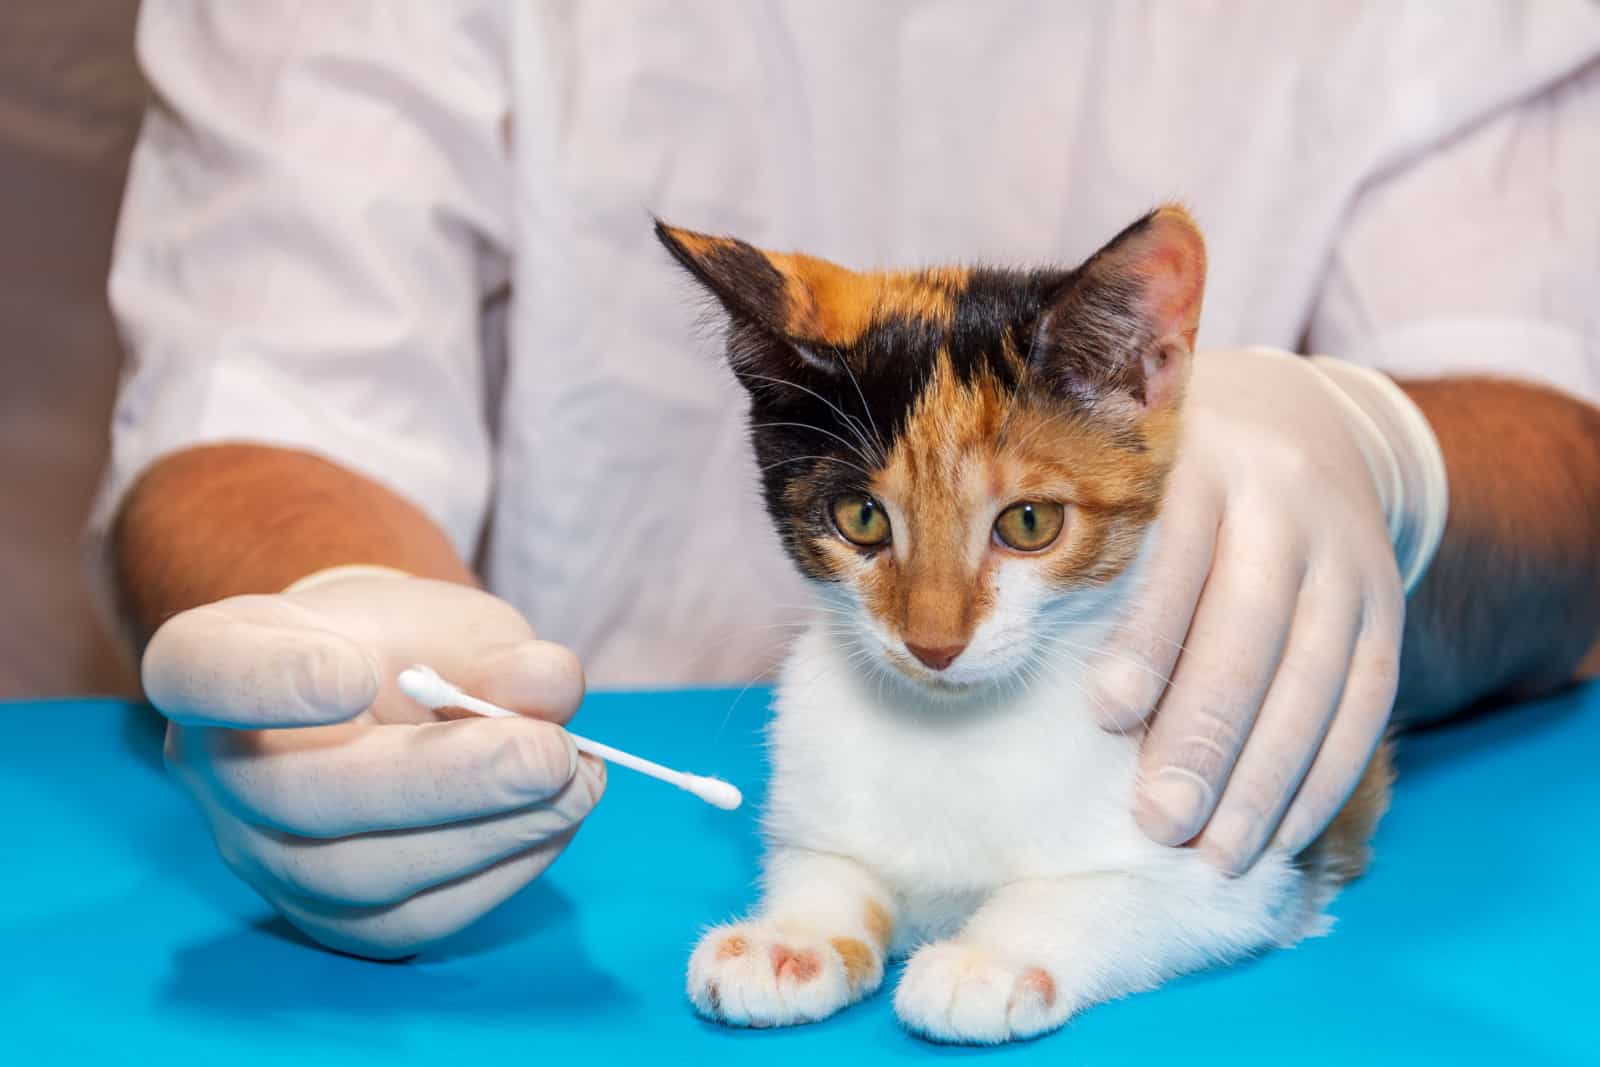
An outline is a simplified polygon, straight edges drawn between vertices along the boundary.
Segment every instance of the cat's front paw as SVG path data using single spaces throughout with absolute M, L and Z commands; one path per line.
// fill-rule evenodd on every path
M 947 940 L 922 947 L 908 961 L 894 997 L 895 1012 L 907 1029 L 934 1041 L 971 1044 L 992 1044 L 1035 1036 L 1061 1026 L 1072 1010 L 1059 993 L 1054 977 L 1044 967 L 1012 964 L 976 945 Z
M 884 969 L 879 954 L 858 939 L 817 935 L 756 920 L 714 928 L 705 934 L 689 960 L 687 989 L 692 1004 L 703 1017 L 733 1025 L 759 1027 L 789 1025 L 820 1020 L 878 989 Z

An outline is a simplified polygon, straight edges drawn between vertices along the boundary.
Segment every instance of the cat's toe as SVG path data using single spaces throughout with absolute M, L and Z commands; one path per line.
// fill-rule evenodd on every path
M 1052 974 L 1041 966 L 1026 967 L 1016 976 L 1007 1008 L 1008 1025 L 1013 1039 L 1032 1037 L 1056 1028 L 1064 1022 L 1068 1013 L 1060 1002 L 1056 981 Z
M 1016 967 L 978 946 L 945 941 L 924 947 L 909 960 L 894 997 L 897 1015 L 908 1029 L 933 1041 L 969 1044 L 993 1044 L 1038 1035 L 1060 1025 L 1066 1018 L 1052 975 L 1042 967 Z
M 980 949 L 951 941 L 924 946 L 909 959 L 894 996 L 896 1014 L 908 1029 L 931 1040 L 961 1043 L 998 1043 L 1010 1038 L 1006 1011 L 1015 977 Z
M 822 1019 L 850 1003 L 860 991 L 849 962 L 829 939 L 791 931 L 781 931 L 763 922 L 748 922 L 713 929 L 704 936 L 689 960 L 688 995 L 696 1010 L 706 1018 L 734 1025 L 757 1027 L 790 1025 Z

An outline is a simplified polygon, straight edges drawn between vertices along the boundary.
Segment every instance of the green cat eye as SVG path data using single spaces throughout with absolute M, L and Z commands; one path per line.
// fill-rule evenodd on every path
M 841 536 L 854 545 L 867 548 L 880 546 L 888 542 L 890 534 L 889 519 L 883 507 L 876 499 L 866 495 L 849 493 L 834 498 L 831 503 L 832 516 L 836 527 Z
M 1064 523 L 1064 507 L 1057 502 L 1023 501 L 1013 504 L 1004 510 L 995 521 L 994 534 L 1002 544 L 1017 551 L 1028 552 L 1040 551 L 1054 542 L 1059 535 Z

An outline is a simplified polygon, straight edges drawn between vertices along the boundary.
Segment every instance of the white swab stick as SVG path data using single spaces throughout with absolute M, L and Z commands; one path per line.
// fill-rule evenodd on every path
M 742 804 L 742 795 L 736 787 L 721 779 L 681 772 L 569 732 L 578 750 L 676 786 L 723 810 L 735 810 Z M 467 694 L 425 665 L 414 665 L 398 674 L 398 687 L 410 698 L 431 709 L 458 707 L 489 717 L 520 717 L 517 713 Z

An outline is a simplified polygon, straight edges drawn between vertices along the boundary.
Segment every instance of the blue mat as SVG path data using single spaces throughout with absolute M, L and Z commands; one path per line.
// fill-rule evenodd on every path
M 1380 833 L 1376 868 L 1335 903 L 1335 934 L 1227 971 L 1191 977 L 1156 992 L 1091 1010 L 1052 1037 L 995 1051 L 938 1048 L 903 1034 L 884 995 L 822 1024 L 782 1031 L 733 1032 L 696 1020 L 682 995 L 684 961 L 701 925 L 737 914 L 750 902 L 757 855 L 753 806 L 729 816 L 628 773 L 613 773 L 608 798 L 547 877 L 429 957 L 395 965 L 364 962 L 313 949 L 220 865 L 198 816 L 159 767 L 159 723 L 147 709 L 113 702 L 75 701 L 0 705 L 0 810 L 6 813 L 4 879 L 0 879 L 1 1063 L 297 1064 L 562 1064 L 759 1062 L 834 1066 L 989 1056 L 1011 1063 L 1598 1063 L 1596 958 L 1600 955 L 1600 873 L 1588 820 L 1600 807 L 1600 684 L 1558 697 L 1403 741 L 1396 802 Z M 580 717 L 584 731 L 675 765 L 729 777 L 759 805 L 763 774 L 759 741 L 767 694 L 750 690 L 592 695 Z

